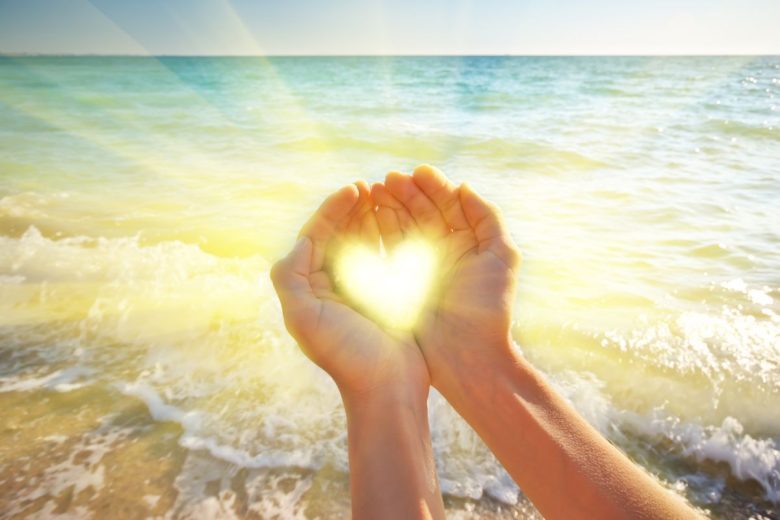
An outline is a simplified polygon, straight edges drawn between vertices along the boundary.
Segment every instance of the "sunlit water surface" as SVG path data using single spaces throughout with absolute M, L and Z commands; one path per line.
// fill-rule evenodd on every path
M 523 351 L 599 430 L 665 483 L 715 517 L 779 516 L 780 476 L 780 58 L 191 58 L 4 58 L 0 61 L 0 516 L 238 516 L 325 517 L 345 515 L 349 506 L 344 414 L 335 385 L 302 355 L 284 329 L 278 304 L 268 278 L 269 265 L 292 245 L 298 227 L 326 193 L 357 178 L 380 180 L 387 171 L 433 162 L 458 181 L 467 180 L 501 208 L 524 257 L 513 335 Z M 469 427 L 434 392 L 430 399 L 433 444 L 448 511 L 455 516 L 536 517 L 531 505 Z

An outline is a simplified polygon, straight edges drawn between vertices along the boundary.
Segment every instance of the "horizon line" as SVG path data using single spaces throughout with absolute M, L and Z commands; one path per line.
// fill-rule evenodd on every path
M 0 57 L 137 57 L 160 58 L 190 57 L 195 58 L 332 58 L 374 57 L 378 58 L 399 57 L 430 57 L 434 58 L 449 57 L 780 57 L 780 53 L 656 53 L 594 53 L 570 54 L 548 53 L 530 53 L 526 54 L 512 53 L 422 54 L 299 54 L 295 53 L 285 54 L 227 54 L 163 53 L 159 54 L 109 53 L 64 53 L 34 52 L 6 52 L 0 51 Z

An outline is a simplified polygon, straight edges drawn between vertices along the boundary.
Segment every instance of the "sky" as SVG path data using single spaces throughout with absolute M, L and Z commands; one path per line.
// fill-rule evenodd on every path
M 0 53 L 11 54 L 270 55 L 301 55 L 498 54 L 503 55 L 574 54 L 780 54 L 780 0 L 590 0 L 536 0 L 532 1 L 494 0 L 0 0 Z

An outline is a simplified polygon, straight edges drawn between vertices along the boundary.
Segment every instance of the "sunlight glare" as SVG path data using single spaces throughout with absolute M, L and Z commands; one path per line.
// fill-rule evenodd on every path
M 372 318 L 394 328 L 409 329 L 415 324 L 433 284 L 436 262 L 435 250 L 425 242 L 416 240 L 404 242 L 388 254 L 375 253 L 363 245 L 352 245 L 344 248 L 335 263 L 335 277 L 342 292 Z

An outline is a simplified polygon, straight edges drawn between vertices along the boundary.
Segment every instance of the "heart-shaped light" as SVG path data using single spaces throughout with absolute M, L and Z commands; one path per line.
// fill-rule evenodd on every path
M 338 286 L 345 296 L 371 317 L 391 327 L 406 329 L 410 328 L 415 324 L 427 296 L 433 284 L 436 262 L 435 250 L 422 240 L 406 240 L 389 253 L 377 253 L 362 245 L 345 246 L 334 262 L 334 274 Z

